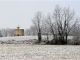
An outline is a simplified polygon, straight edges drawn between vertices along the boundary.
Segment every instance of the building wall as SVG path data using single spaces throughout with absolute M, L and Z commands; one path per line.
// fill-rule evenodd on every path
M 14 34 L 14 36 L 24 36 L 24 29 L 15 29 Z

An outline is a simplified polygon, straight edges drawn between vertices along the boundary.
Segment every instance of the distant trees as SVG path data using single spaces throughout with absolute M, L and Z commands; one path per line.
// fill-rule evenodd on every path
M 31 26 L 29 29 L 25 29 L 24 33 L 26 37 L 28 34 L 28 36 L 33 35 L 33 36 L 37 35 L 37 29 L 35 25 Z
M 0 35 L 3 37 L 14 36 L 14 29 L 8 28 L 6 29 L 1 29 L 0 31 Z
M 71 32 L 73 36 L 73 41 L 72 41 L 74 45 L 80 45 L 80 24 L 76 24 L 76 26 L 75 24 Z
M 2 37 L 2 34 L 0 29 L 0 37 Z

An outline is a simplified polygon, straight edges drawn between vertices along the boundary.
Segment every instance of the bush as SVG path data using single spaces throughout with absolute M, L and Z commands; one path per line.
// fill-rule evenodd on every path
M 78 36 L 74 36 L 72 40 L 74 41 L 72 41 L 74 45 L 80 45 L 80 37 Z

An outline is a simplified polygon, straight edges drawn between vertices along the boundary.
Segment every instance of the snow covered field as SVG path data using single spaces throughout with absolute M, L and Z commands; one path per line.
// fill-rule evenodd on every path
M 7 40 L 28 40 L 33 39 L 37 39 L 37 36 L 14 36 L 12 37 L 0 37 L 0 40 L 6 41 Z
M 0 44 L 32 44 L 39 39 L 38 38 L 37 36 L 14 36 L 12 37 L 0 37 Z M 47 36 L 42 36 L 42 40 L 47 40 Z M 70 41 L 72 41 L 74 41 L 70 39 L 72 39 L 72 36 L 69 36 L 68 38 L 70 43 Z M 49 40 L 52 40 L 52 35 L 50 35 L 48 36 Z
M 76 46 L 78 45 L 35 45 L 21 44 L 0 44 L 0 60 L 80 60 L 80 45 Z
M 0 44 L 31 44 L 35 42 L 36 40 L 37 42 L 38 37 L 36 36 L 14 36 L 12 37 L 0 37 Z M 45 40 L 48 38 L 46 36 L 42 36 L 42 39 Z M 49 39 L 52 39 L 52 36 L 49 36 Z
M 0 37 L 0 40 L 4 41 L 11 40 L 28 40 L 37 39 L 39 37 L 35 36 L 14 36 L 12 37 Z M 42 38 L 43 39 L 47 39 L 47 36 L 43 35 Z M 48 36 L 50 41 L 52 39 L 52 35 L 51 35 Z M 72 39 L 72 36 L 69 36 L 68 39 Z
M 2 41 L 9 40 L 28 40 L 37 39 L 37 36 L 14 36 L 12 37 L 0 37 L 0 40 L 4 40 Z M 43 39 L 46 39 L 46 36 L 42 36 Z M 49 37 L 51 38 L 50 35 Z

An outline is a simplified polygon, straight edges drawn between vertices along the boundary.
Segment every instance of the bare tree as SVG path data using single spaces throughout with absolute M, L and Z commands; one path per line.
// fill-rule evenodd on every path
M 42 22 L 41 24 L 42 18 L 42 13 L 41 12 L 37 12 L 35 15 L 34 19 L 32 20 L 34 24 L 37 29 L 38 38 L 38 42 L 41 42 L 42 39 L 41 34 L 41 26 Z
M 57 26 L 57 30 L 58 30 L 58 36 L 59 36 L 59 40 L 61 41 L 59 43 L 64 44 L 64 40 L 66 40 L 65 43 L 67 43 L 67 38 L 72 28 L 73 28 L 73 26 L 76 24 L 78 19 L 75 19 L 75 14 L 74 14 L 74 11 L 71 11 L 69 8 L 64 8 L 63 10 L 61 7 L 58 6 L 56 6 L 53 16 L 54 16 L 55 21 Z M 65 38 L 65 39 L 64 39 Z
M 41 26 L 42 30 L 41 33 L 42 31 L 42 35 L 46 35 L 46 39 L 48 42 L 49 38 L 48 35 L 50 35 L 50 31 L 49 26 L 46 21 L 46 18 L 44 18 L 44 20 L 42 22 L 42 28 Z
M 49 27 L 50 31 L 51 32 L 53 37 L 52 44 L 54 41 L 53 40 L 55 40 L 55 44 L 56 43 L 57 43 L 56 39 L 57 40 L 56 34 L 57 36 L 56 31 L 56 27 L 54 22 L 55 22 L 52 18 L 52 17 L 49 13 L 46 19 L 46 21 Z
M 48 15 L 47 20 L 47 22 L 50 27 L 53 37 L 53 38 L 57 44 L 67 44 L 67 39 L 70 32 L 74 25 L 76 25 L 78 18 L 75 18 L 75 16 L 74 11 L 70 10 L 69 8 L 65 8 L 63 9 L 57 5 L 54 10 L 53 15 L 54 16 Z M 57 40 L 58 40 L 58 41 L 57 42 Z

